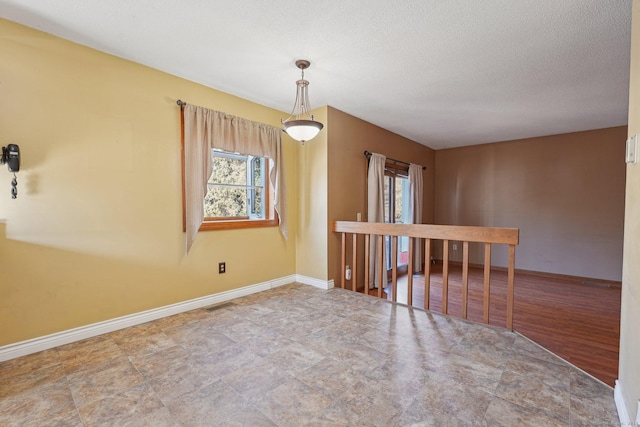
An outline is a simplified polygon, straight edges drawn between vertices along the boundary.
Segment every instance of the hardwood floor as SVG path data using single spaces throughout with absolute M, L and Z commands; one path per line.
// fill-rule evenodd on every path
M 613 386 L 618 374 L 621 292 L 619 284 L 613 286 L 586 284 L 581 279 L 563 278 L 552 278 L 520 273 L 516 273 L 515 288 L 514 330 L 527 337 L 609 385 Z M 492 270 L 491 283 L 490 324 L 504 327 L 506 320 L 506 290 L 507 272 Z M 483 274 L 482 269 L 470 268 L 469 279 L 468 319 L 482 323 Z M 450 265 L 448 314 L 461 317 L 461 270 L 460 266 Z M 442 301 L 442 264 L 432 266 L 429 310 L 441 313 Z M 414 275 L 413 305 L 424 309 L 424 275 Z M 398 302 L 407 304 L 407 280 L 406 275 L 398 280 Z

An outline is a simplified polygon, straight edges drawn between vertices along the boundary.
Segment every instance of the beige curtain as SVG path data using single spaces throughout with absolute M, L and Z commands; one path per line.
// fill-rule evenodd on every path
M 384 174 L 386 157 L 377 153 L 372 153 L 369 161 L 368 178 L 368 211 L 367 209 L 368 222 L 384 222 Z M 370 241 L 370 278 L 369 289 L 377 286 L 383 286 L 379 273 L 377 242 L 377 236 L 371 234 Z M 386 269 L 383 269 L 386 275 Z
M 287 238 L 285 177 L 281 137 L 281 130 L 275 127 L 255 122 L 217 111 L 192 105 L 186 104 L 184 109 L 185 190 L 186 249 L 188 254 L 204 218 L 204 197 L 207 191 L 207 182 L 211 172 L 211 149 L 218 148 L 226 151 L 271 158 L 269 177 L 275 196 L 274 205 L 279 218 L 279 224 L 282 235 Z
M 410 208 L 409 223 L 414 224 L 422 224 L 423 193 L 423 173 L 422 166 L 414 164 L 410 164 L 409 169 L 409 184 Z M 414 272 L 421 271 L 422 265 L 422 239 L 416 239 L 414 247 Z

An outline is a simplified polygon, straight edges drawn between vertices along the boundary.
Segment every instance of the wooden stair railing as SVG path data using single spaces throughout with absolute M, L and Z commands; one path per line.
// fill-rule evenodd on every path
M 467 319 L 469 255 L 469 242 L 484 243 L 483 323 L 489 324 L 491 253 L 491 244 L 505 244 L 509 246 L 506 321 L 507 329 L 513 329 L 515 247 L 519 242 L 519 229 L 507 228 L 414 224 L 399 224 L 335 221 L 333 227 L 334 232 L 342 233 L 341 274 L 340 287 L 345 288 L 344 274 L 346 267 L 347 235 L 352 233 L 352 265 L 351 290 L 356 291 L 357 287 L 358 243 L 358 235 L 364 235 L 364 284 L 366 294 L 369 286 L 370 246 L 370 236 L 374 236 L 378 249 L 378 277 L 385 277 L 384 261 L 384 237 L 390 235 L 392 247 L 392 280 L 391 299 L 395 302 L 397 298 L 397 257 L 398 237 L 409 237 L 409 247 L 407 281 L 408 290 L 407 295 L 408 305 L 412 305 L 414 261 L 414 238 L 424 239 L 425 263 L 425 279 L 424 308 L 429 310 L 431 257 L 431 240 L 441 240 L 443 244 L 442 299 L 442 314 L 448 314 L 449 252 L 449 241 L 460 241 L 463 245 L 462 270 L 462 318 Z M 378 297 L 382 297 L 382 286 L 378 286 Z

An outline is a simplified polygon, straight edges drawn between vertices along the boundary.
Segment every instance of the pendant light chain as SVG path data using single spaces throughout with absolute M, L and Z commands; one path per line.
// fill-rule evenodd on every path
M 301 79 L 296 82 L 296 98 L 291 115 L 286 120 L 282 120 L 282 127 L 283 131 L 296 140 L 303 143 L 313 138 L 322 130 L 323 124 L 314 120 L 314 116 L 310 114 L 310 108 L 308 94 L 308 88 L 309 82 L 304 79 L 304 70 L 310 66 L 310 62 L 306 60 L 297 60 L 296 65 L 301 71 Z

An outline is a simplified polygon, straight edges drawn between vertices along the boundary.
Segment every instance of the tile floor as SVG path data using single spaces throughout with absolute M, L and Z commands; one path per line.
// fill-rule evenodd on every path
M 293 284 L 232 301 L 215 310 L 200 309 L 16 359 L 0 363 L 0 425 L 7 426 L 337 426 L 619 426 L 611 388 L 576 369 L 516 333 L 450 318 L 340 289 L 325 291 L 303 285 Z

